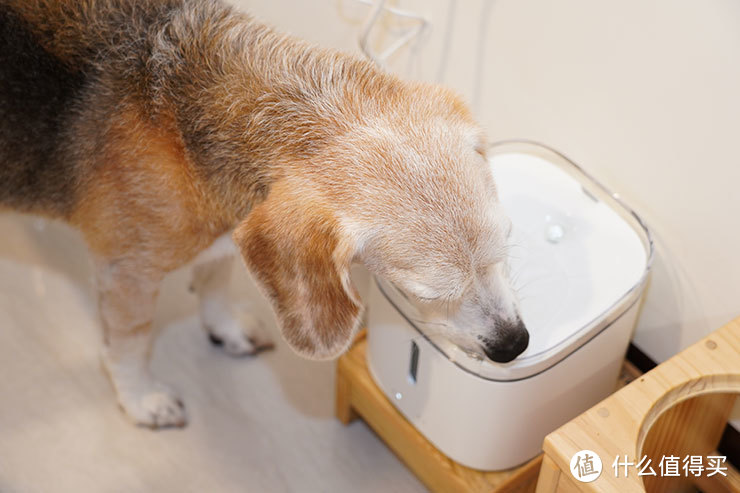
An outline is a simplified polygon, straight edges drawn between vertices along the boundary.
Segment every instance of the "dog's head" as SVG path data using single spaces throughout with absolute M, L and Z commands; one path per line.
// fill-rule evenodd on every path
M 272 303 L 285 339 L 302 355 L 317 358 L 334 357 L 348 347 L 360 322 L 362 305 L 349 277 L 350 264 L 357 260 L 419 301 L 429 326 L 470 352 L 483 353 L 498 363 L 512 360 L 526 348 L 529 336 L 519 316 L 518 303 L 507 274 L 507 241 L 511 226 L 498 201 L 495 184 L 486 158 L 484 136 L 462 104 L 444 89 L 423 84 L 395 94 L 396 99 L 368 109 L 357 126 L 331 143 L 322 154 L 290 167 L 276 180 L 265 201 L 256 206 L 234 234 L 250 270 Z

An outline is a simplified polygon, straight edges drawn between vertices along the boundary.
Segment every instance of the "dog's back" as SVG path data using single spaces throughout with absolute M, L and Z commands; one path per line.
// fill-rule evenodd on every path
M 109 58 L 135 63 L 136 54 L 146 54 L 146 33 L 152 25 L 165 20 L 167 12 L 180 1 L 157 2 L 122 0 L 98 1 L 0 0 L 0 135 L 0 207 L 65 216 L 72 208 L 81 173 L 71 143 L 79 143 L 79 138 L 74 134 L 75 123 L 84 108 L 85 95 L 95 85 L 98 69 L 97 64 L 107 52 Z M 110 54 L 110 47 L 115 47 L 120 53 Z
M 60 150 L 61 130 L 84 86 L 84 74 L 65 66 L 60 60 L 43 49 L 30 30 L 28 24 L 14 11 L 3 3 L 0 7 L 0 83 L 0 172 L 0 204 L 22 210 L 36 210 L 40 208 L 63 209 L 64 203 L 72 198 L 74 177 Z

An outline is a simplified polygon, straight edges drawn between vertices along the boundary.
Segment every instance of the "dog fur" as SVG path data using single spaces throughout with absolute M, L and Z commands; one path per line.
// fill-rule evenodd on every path
M 495 186 L 485 159 L 485 139 L 463 102 L 445 88 L 417 82 L 404 82 L 365 61 L 288 37 L 215 0 L 0 0 L 0 183 L 0 206 L 66 220 L 82 231 L 95 261 L 101 314 L 105 337 L 104 361 L 124 410 L 136 423 L 153 427 L 184 424 L 186 418 L 180 398 L 148 373 L 148 359 L 152 341 L 151 320 L 159 284 L 164 275 L 200 256 L 206 259 L 195 268 L 193 289 L 199 294 L 203 327 L 232 354 L 248 354 L 270 344 L 256 321 L 240 321 L 231 310 L 225 288 L 231 266 L 228 256 L 207 254 L 209 247 L 231 232 L 248 268 L 273 306 L 284 339 L 299 353 L 314 358 L 332 358 L 348 347 L 363 315 L 361 301 L 348 276 L 351 263 L 361 262 L 417 298 L 431 312 L 446 313 L 438 324 L 445 334 L 471 351 L 500 352 L 502 361 L 526 347 L 526 335 L 504 265 L 508 221 L 498 208 Z

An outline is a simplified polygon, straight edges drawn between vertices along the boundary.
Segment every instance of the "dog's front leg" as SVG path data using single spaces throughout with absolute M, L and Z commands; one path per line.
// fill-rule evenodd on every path
M 192 288 L 199 298 L 199 313 L 202 325 L 212 343 L 223 348 L 226 353 L 233 356 L 238 356 L 254 354 L 263 349 L 271 348 L 273 345 L 260 320 L 248 313 L 238 313 L 233 306 L 229 294 L 229 287 L 234 258 L 232 252 L 224 253 L 218 252 L 212 256 L 207 249 L 202 256 L 196 260 L 193 270 Z
M 184 406 L 174 391 L 153 378 L 149 370 L 149 360 L 153 341 L 152 322 L 156 297 L 163 273 L 156 269 L 148 268 L 131 259 L 116 260 L 96 259 L 96 269 L 100 311 L 103 323 L 105 344 L 102 355 L 103 363 L 113 384 L 120 405 L 126 413 L 136 424 L 154 428 L 172 426 L 183 426 L 186 422 Z

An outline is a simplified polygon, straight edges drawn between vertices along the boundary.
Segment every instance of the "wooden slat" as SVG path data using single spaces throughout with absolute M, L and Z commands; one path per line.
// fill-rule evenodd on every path
M 543 459 L 539 475 L 538 485 L 537 483 L 536 493 L 555 493 L 557 490 L 560 474 L 561 476 L 561 471 L 557 465 L 552 460 L 552 459 L 545 455 Z

